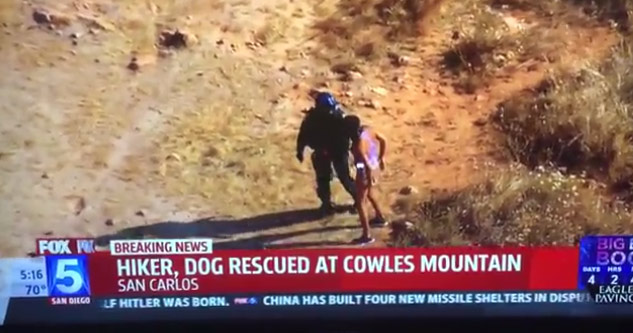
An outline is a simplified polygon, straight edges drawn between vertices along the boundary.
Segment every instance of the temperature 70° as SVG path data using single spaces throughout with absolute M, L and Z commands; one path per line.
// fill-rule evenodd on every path
M 28 284 L 30 285 L 26 285 L 26 295 L 29 296 L 45 296 L 46 294 L 46 290 L 47 288 L 45 284 Z

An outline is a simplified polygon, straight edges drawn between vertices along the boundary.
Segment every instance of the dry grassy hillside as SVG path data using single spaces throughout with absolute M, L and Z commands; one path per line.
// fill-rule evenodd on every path
M 576 245 L 584 235 L 629 233 L 633 231 L 630 201 L 631 179 L 631 100 L 630 95 L 631 67 L 630 25 L 631 5 L 625 1 L 597 2 L 542 2 L 496 1 L 496 4 L 551 17 L 563 11 L 567 12 L 579 5 L 586 18 L 603 25 L 605 20 L 620 34 L 606 53 L 596 50 L 594 57 L 553 67 L 541 81 L 499 103 L 489 118 L 497 130 L 498 140 L 504 143 L 512 164 L 489 174 L 489 179 L 449 193 L 401 201 L 399 207 L 406 217 L 394 226 L 392 236 L 395 244 L 401 246 L 454 245 L 458 244 L 507 245 Z M 469 76 L 487 77 L 495 57 L 485 59 L 476 51 L 475 62 L 465 61 L 460 64 L 480 64 L 466 68 Z M 467 46 L 490 50 L 517 46 L 518 40 L 490 45 L 487 37 L 477 43 L 470 42 Z M 534 49 L 520 48 L 522 55 L 533 53 Z M 548 50 L 547 58 L 561 56 Z
M 604 8 L 564 1 L 546 7 L 542 2 L 470 0 L 466 1 L 412 1 L 408 0 L 328 1 L 162 0 L 130 1 L 10 0 L 0 2 L 0 117 L 0 226 L 2 230 L 0 256 L 20 256 L 33 250 L 33 238 L 47 236 L 93 236 L 105 241 L 114 237 L 213 237 L 221 248 L 345 246 L 359 233 L 357 217 L 346 213 L 318 220 L 311 211 L 317 204 L 311 165 L 294 160 L 295 135 L 313 89 L 328 89 L 337 95 L 345 108 L 386 134 L 390 143 L 388 167 L 379 187 L 381 201 L 387 207 L 397 203 L 391 217 L 400 221 L 424 196 L 454 192 L 485 178 L 489 170 L 506 169 L 517 153 L 506 149 L 504 131 L 489 119 L 499 104 L 540 83 L 551 70 L 583 60 L 603 61 L 618 40 L 625 21 L 613 7 Z M 336 183 L 333 197 L 339 204 L 351 201 Z M 388 230 L 374 230 L 381 240 L 376 246 L 389 244 Z

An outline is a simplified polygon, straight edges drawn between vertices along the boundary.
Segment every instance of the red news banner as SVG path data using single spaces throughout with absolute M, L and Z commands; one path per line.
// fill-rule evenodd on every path
M 223 250 L 200 254 L 147 255 L 137 254 L 116 255 L 106 252 L 98 252 L 90 255 L 88 263 L 92 296 L 134 295 L 186 295 L 222 293 L 260 293 L 390 291 L 487 291 L 575 290 L 577 281 L 578 248 L 496 248 L 458 247 L 460 248 L 352 249 L 251 250 Z

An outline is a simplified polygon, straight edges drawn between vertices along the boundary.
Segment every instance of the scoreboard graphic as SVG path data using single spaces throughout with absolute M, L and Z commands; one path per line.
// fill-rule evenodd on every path
M 581 241 L 579 249 L 579 274 L 578 287 L 583 290 L 590 286 L 612 286 L 633 285 L 633 236 L 627 236 L 619 235 L 617 236 L 590 236 L 584 237 Z

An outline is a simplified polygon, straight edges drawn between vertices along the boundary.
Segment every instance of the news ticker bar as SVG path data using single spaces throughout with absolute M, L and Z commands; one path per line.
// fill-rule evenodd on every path
M 619 304 L 633 304 L 633 286 L 599 286 L 595 291 L 539 292 L 472 292 L 450 293 L 446 292 L 386 293 L 378 294 L 374 292 L 350 294 L 298 294 L 236 297 L 232 299 L 225 296 L 212 297 L 183 295 L 177 296 L 152 296 L 107 298 L 101 304 L 104 309 L 178 308 L 219 307 L 225 307 L 235 305 L 266 306 L 347 306 L 370 305 L 433 305 L 456 304 L 513 304 L 576 303 Z M 86 305 L 92 303 L 91 297 L 49 297 L 50 305 Z
M 395 305 L 410 305 L 483 304 L 487 305 L 494 304 L 581 303 L 589 303 L 593 301 L 588 293 L 580 292 L 512 292 L 501 293 L 489 292 L 457 293 L 418 293 L 379 293 L 329 294 L 299 294 L 238 297 L 214 296 L 187 296 L 116 298 L 102 299 L 101 307 L 105 309 L 136 309 L 159 308 L 208 308 L 238 306 L 290 307 L 321 306 L 372 306 Z
M 430 293 L 410 292 L 379 293 L 293 294 L 260 294 L 140 297 L 92 297 L 88 304 L 53 306 L 46 298 L 11 298 L 4 324 L 51 324 L 155 321 L 166 320 L 246 319 L 294 318 L 359 318 L 388 316 L 411 317 L 490 316 L 629 316 L 633 315 L 633 307 L 629 304 L 614 304 L 608 305 L 596 304 L 586 293 L 573 291 L 517 292 Z

